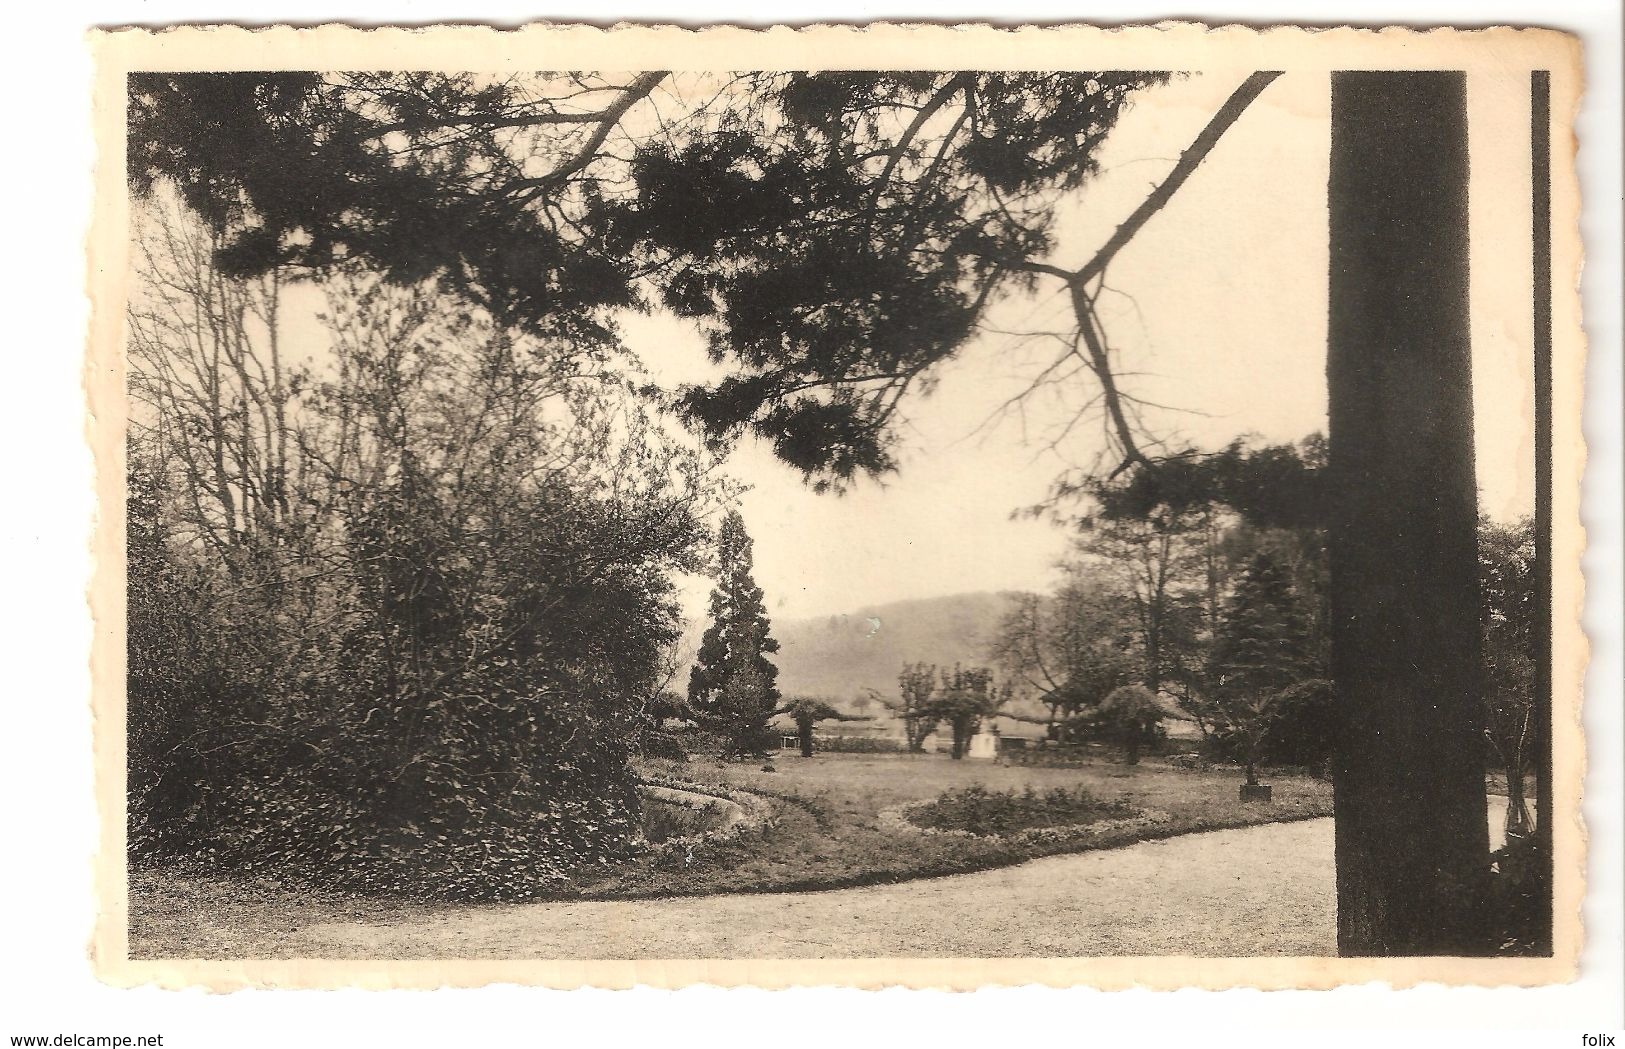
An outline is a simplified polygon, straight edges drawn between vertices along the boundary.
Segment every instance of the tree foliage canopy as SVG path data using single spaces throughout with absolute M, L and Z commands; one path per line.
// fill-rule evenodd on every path
M 169 178 L 218 230 L 248 214 L 220 250 L 225 268 L 249 276 L 284 266 L 324 269 L 354 259 L 403 284 L 433 277 L 488 310 L 501 323 L 542 335 L 611 341 L 615 309 L 657 302 L 706 326 L 714 356 L 733 366 L 721 383 L 683 393 L 684 409 L 717 440 L 751 430 L 822 485 L 892 468 L 891 427 L 902 396 L 968 340 L 985 306 L 999 290 L 1041 272 L 1057 200 L 1095 172 L 1098 147 L 1135 92 L 1168 77 L 1144 72 L 1052 73 L 891 72 L 747 73 L 717 79 L 655 72 L 631 76 L 541 74 L 493 80 L 462 74 L 139 74 L 131 82 L 131 172 L 138 188 Z
M 886 699 L 881 702 L 902 721 L 909 753 L 922 752 L 924 741 L 937 729 L 938 717 L 931 706 L 937 683 L 937 666 L 923 663 L 906 664 L 899 674 L 899 697 L 894 700 Z
M 1308 619 L 1303 613 L 1286 572 L 1266 553 L 1259 553 L 1249 565 L 1230 596 L 1212 654 L 1215 690 L 1220 695 L 1271 695 L 1319 671 L 1309 647 Z
M 993 656 L 1007 674 L 1036 694 L 1051 713 L 1047 721 L 1060 742 L 1068 742 L 1092 722 L 1092 712 L 1115 689 L 1139 678 L 1130 601 L 1125 595 L 1104 585 L 1092 567 L 1074 563 L 1065 566 L 1066 578 L 1053 594 L 1045 596 L 1029 594 L 1019 596 L 1006 614 L 994 639 Z

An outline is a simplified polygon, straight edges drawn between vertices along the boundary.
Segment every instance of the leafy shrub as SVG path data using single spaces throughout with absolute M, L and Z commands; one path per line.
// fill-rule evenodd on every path
M 645 797 L 642 806 L 641 832 L 644 839 L 651 844 L 661 844 L 671 839 L 696 836 L 716 828 L 720 822 L 720 813 L 715 806 L 701 807 L 686 805 Z
M 673 733 L 657 729 L 649 729 L 644 732 L 641 742 L 641 752 L 645 758 L 684 762 L 689 761 L 690 755 L 682 740 Z
M 1549 912 L 1550 889 L 1546 882 L 1546 862 L 1536 839 L 1512 837 L 1502 849 L 1492 854 L 1493 867 L 1484 896 L 1482 913 L 1487 938 L 1498 953 L 1510 955 L 1533 955 L 1550 951 L 1546 928 Z
M 1274 764 L 1323 769 L 1331 759 L 1336 743 L 1336 714 L 1333 695 L 1330 687 L 1303 687 L 1287 690 L 1278 701 L 1275 714 L 1264 737 L 1263 752 L 1265 760 Z
M 1282 692 L 1271 709 L 1259 751 L 1259 760 L 1263 765 L 1303 767 L 1318 772 L 1327 768 L 1335 747 L 1335 710 L 1331 691 L 1316 681 Z M 1199 754 L 1204 761 L 1212 763 L 1245 763 L 1247 743 L 1236 732 L 1222 725 L 1216 725 L 1199 746 Z
M 946 792 L 930 802 L 909 809 L 911 822 L 933 830 L 961 831 L 980 836 L 1004 836 L 1036 828 L 1079 825 L 1131 815 L 1136 811 L 1121 802 L 1100 800 L 1082 786 L 1070 789 L 1058 787 L 1042 793 L 1030 786 L 1023 791 L 991 791 L 978 784 L 959 790 Z

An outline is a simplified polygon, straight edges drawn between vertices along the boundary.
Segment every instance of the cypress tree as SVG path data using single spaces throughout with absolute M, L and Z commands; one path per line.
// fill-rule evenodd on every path
M 776 686 L 777 668 L 768 657 L 780 648 L 771 635 L 762 592 L 752 577 L 753 545 L 738 511 L 730 511 L 722 522 L 718 538 L 718 577 L 710 598 L 709 613 L 711 620 L 690 673 L 688 695 L 691 708 L 731 736 L 730 752 L 760 751 L 765 727 L 781 696 Z

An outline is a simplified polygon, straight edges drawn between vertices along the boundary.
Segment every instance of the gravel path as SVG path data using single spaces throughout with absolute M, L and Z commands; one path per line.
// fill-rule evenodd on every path
M 1318 819 L 1190 835 L 1113 850 L 1052 857 L 994 871 L 875 887 L 812 893 L 715 896 L 691 899 L 558 903 L 458 909 L 396 925 L 328 924 L 300 929 L 301 953 L 325 957 L 446 958 L 788 958 L 937 956 L 1252 955 L 1325 955 L 1335 952 L 1331 819 Z
M 1263 956 L 1324 956 L 1336 953 L 1332 819 L 1316 819 L 1189 835 L 1117 849 L 1052 857 L 988 872 L 865 888 L 809 893 L 470 907 L 387 925 L 351 923 L 306 926 L 286 946 L 296 957 L 549 959 L 1089 956 L 1126 955 Z M 1500 845 L 1505 800 L 1490 798 L 1492 847 Z
M 831 891 L 655 900 L 519 904 L 462 908 L 390 924 L 345 923 L 303 927 L 282 955 L 330 958 L 851 958 L 1146 955 L 1251 956 L 1336 954 L 1336 900 L 1332 870 L 1332 821 L 1322 818 L 1182 836 L 1105 851 L 1057 856 L 976 874 Z M 1492 796 L 1489 826 L 1497 847 L 1507 802 Z

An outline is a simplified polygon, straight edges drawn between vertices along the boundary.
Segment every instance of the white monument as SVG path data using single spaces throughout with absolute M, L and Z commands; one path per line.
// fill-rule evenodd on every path
M 998 755 L 999 734 L 996 727 L 986 727 L 971 738 L 967 754 L 968 758 L 976 759 L 995 760 Z

